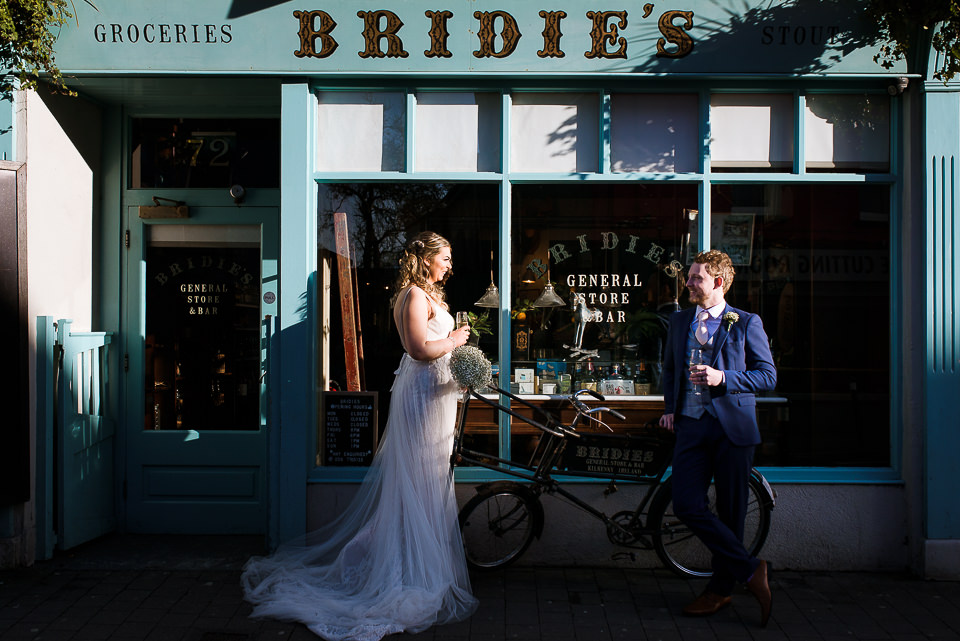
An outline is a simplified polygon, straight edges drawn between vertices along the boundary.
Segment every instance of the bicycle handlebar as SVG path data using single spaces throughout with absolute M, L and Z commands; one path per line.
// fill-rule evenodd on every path
M 625 415 L 608 407 L 603 407 L 589 408 L 580 400 L 579 395 L 583 393 L 589 394 L 599 401 L 604 402 L 606 401 L 605 397 L 594 390 L 584 388 L 573 393 L 569 398 L 569 400 L 580 416 L 601 424 L 609 430 L 614 431 L 611 427 L 598 419 L 592 415 L 598 412 L 607 412 L 621 420 L 626 420 Z

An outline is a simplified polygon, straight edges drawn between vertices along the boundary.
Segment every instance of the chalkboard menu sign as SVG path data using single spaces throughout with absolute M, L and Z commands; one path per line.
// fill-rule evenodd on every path
M 322 393 L 322 408 L 324 424 L 323 455 L 323 466 L 366 466 L 371 463 L 377 446 L 378 414 L 378 392 L 331 392 Z

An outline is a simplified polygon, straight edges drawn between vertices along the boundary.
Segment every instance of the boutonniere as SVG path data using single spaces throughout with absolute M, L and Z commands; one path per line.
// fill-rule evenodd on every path
M 727 331 L 729 332 L 732 327 L 732 325 L 738 321 L 740 317 L 736 312 L 729 311 L 723 315 L 722 319 L 727 322 Z

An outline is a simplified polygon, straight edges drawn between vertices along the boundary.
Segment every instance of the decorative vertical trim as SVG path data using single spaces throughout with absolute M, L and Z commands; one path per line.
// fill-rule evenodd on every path
M 933 156 L 931 170 L 930 235 L 929 259 L 931 269 L 930 316 L 930 338 L 928 345 L 930 352 L 930 368 L 933 373 L 946 374 L 956 374 L 958 360 L 956 262 L 955 250 L 957 230 L 955 220 L 957 180 L 957 168 L 955 156 Z
M 948 419 L 955 414 L 957 391 L 960 387 L 960 368 L 957 361 L 960 356 L 960 321 L 957 308 L 958 266 L 955 254 L 959 244 L 956 226 L 958 169 L 956 159 L 960 152 L 960 91 L 925 93 L 925 142 L 926 200 L 924 213 L 926 286 L 924 293 L 926 317 L 923 373 L 925 458 L 924 465 L 924 536 L 931 540 L 960 539 L 960 506 L 956 499 L 956 453 L 960 447 L 960 435 L 954 422 Z

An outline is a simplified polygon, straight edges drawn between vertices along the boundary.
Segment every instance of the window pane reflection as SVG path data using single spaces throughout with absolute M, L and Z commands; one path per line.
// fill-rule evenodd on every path
M 136 118 L 131 122 L 132 151 L 130 157 L 130 180 L 132 189 L 159 188 L 227 188 L 237 183 L 246 187 L 278 187 L 280 162 L 279 119 Z
M 320 184 L 318 196 L 318 265 L 317 292 L 320 317 L 318 391 L 346 390 L 346 361 L 334 221 L 334 213 L 345 212 L 352 268 L 356 274 L 356 298 L 365 364 L 361 389 L 378 393 L 378 429 L 381 433 L 386 423 L 393 373 L 404 352 L 392 319 L 391 300 L 400 257 L 408 240 L 422 230 L 433 230 L 448 239 L 452 245 L 453 273 L 445 288 L 451 313 L 466 311 L 478 314 L 485 322 L 474 325 L 483 331 L 478 344 L 491 361 L 496 360 L 498 324 L 496 311 L 473 306 L 490 284 L 491 268 L 497 264 L 499 193 L 497 185 L 414 183 Z M 477 435 L 472 448 L 497 454 L 496 426 Z M 320 415 L 318 463 L 323 464 L 324 425 Z
M 146 253 L 146 305 L 144 430 L 257 430 L 260 426 L 260 266 L 259 227 L 211 227 L 155 226 Z
M 738 270 L 727 299 L 732 304 L 760 314 L 769 337 L 778 371 L 777 395 L 784 402 L 762 402 L 758 405 L 764 442 L 757 452 L 757 464 L 784 466 L 889 466 L 889 189 L 883 186 L 815 185 L 727 185 L 714 187 L 711 246 L 729 251 Z
M 684 261 L 696 237 L 696 188 L 691 185 L 593 185 L 589 186 L 523 185 L 514 188 L 512 339 L 514 389 L 521 393 L 543 393 L 542 384 L 556 383 L 558 393 L 570 385 L 600 389 L 604 380 L 618 375 L 635 383 L 629 386 L 638 395 L 658 393 L 661 344 L 666 332 L 665 315 L 677 308 L 677 294 L 682 285 Z M 541 307 L 541 296 L 549 279 L 563 306 Z M 533 369 L 538 381 L 529 385 L 518 369 Z

